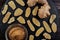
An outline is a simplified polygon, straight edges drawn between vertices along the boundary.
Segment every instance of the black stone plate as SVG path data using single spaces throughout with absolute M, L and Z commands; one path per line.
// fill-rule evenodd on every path
M 50 22 L 49 24 L 49 20 L 50 17 L 43 19 L 41 19 L 37 16 L 39 15 L 33 16 L 32 14 L 28 17 L 30 18 L 26 18 L 25 16 L 25 12 L 24 14 L 26 8 L 28 7 L 27 3 L 26 6 L 23 7 L 18 4 L 15 0 L 13 0 L 17 7 L 18 8 L 20 8 L 24 10 L 23 14 L 20 16 L 24 16 L 23 17 L 27 22 L 28 19 L 32 21 L 31 22 L 33 21 L 31 19 L 34 17 L 38 19 L 41 23 L 41 25 L 43 20 L 44 21 L 48 22 L 49 25 L 51 26 Z M 3 24 L 2 21 L 2 20 L 5 15 L 2 15 L 2 13 L 0 13 L 0 28 L 3 35 L 2 35 L 4 38 L 4 40 L 5 40 L 5 36 L 5 32 L 8 26 L 11 25 L 11 24 L 6 24 L 8 23 Z M 57 18 L 55 20 L 56 24 L 58 25 L 58 12 L 56 8 L 54 3 L 50 0 L 48 0 L 49 4 L 51 7 L 50 13 L 52 14 L 56 14 Z M 20 25 L 22 25 L 26 27 L 28 31 L 28 39 L 27 40 L 29 39 L 29 35 L 31 34 L 34 35 L 36 31 L 34 32 L 31 31 L 28 26 L 27 23 L 23 25 L 23 24 Z M 42 34 L 45 32 L 46 32 L 46 30 L 38 37 L 33 36 L 36 38 L 33 40 L 40 40 L 44 38 Z M 56 36 L 56 33 L 52 33 L 54 32 L 50 33 L 52 37 L 52 39 L 50 40 L 58 40 L 55 38 L 59 36 Z M 14 11 L 9 7 L 8 11 L 9 11 L 13 14 L 9 17 L 13 17 L 14 16 L 13 13 L 15 10 Z M 33 7 L 31 7 L 32 11 L 34 7 L 38 5 L 40 7 L 42 6 L 39 4 L 37 4 Z M 20 24 L 17 20 L 14 20 L 16 21 L 12 23 L 12 24 L 16 24 L 19 23 Z M 8 5 L 8 2 L 11 0 L 8 0 L 4 3 Z M 32 23 L 36 29 L 36 30 L 40 28 L 37 27 Z M 24 0 L 25 4 L 27 1 L 28 0 Z M 2 12 L 2 10 L 4 7 L 4 5 L 1 10 Z M 42 25 L 39 27 L 44 26 Z M 58 26 L 56 27 L 60 28 Z M 17 18 L 16 16 L 15 19 Z

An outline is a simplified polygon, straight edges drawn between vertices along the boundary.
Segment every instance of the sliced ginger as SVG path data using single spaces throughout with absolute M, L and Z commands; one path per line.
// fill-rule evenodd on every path
M 34 40 L 34 35 L 30 35 L 29 38 L 29 40 Z
M 43 21 L 43 24 L 47 32 L 50 33 L 52 32 L 50 27 L 46 21 Z
M 7 22 L 11 14 L 11 12 L 7 12 L 7 13 L 3 19 L 2 22 L 5 23 Z
M 23 0 L 16 0 L 17 3 L 22 6 L 25 6 L 25 4 Z
M 29 7 L 28 7 L 25 12 L 25 17 L 29 17 L 31 12 L 31 8 Z
M 17 8 L 14 13 L 14 16 L 18 16 L 22 14 L 23 12 L 23 10 L 19 8 Z
M 49 22 L 52 24 L 56 18 L 56 15 L 54 14 L 52 14 L 50 18 Z
M 44 33 L 43 36 L 47 39 L 51 39 L 51 35 L 47 33 Z
M 2 15 L 3 15 L 7 12 L 8 8 L 8 5 L 5 5 L 2 11 Z
M 22 24 L 25 24 L 26 23 L 24 18 L 21 16 L 17 18 L 18 22 Z
M 8 2 L 8 5 L 14 10 L 16 7 L 15 3 L 13 1 L 9 1 L 11 2 Z
M 57 26 L 55 22 L 53 22 L 51 27 L 53 32 L 56 33 L 57 31 Z
M 44 28 L 42 27 L 37 30 L 35 35 L 36 37 L 40 36 L 40 35 L 44 30 Z
M 37 19 L 33 17 L 32 20 L 32 21 L 36 26 L 40 27 L 40 23 Z
M 33 9 L 32 14 L 34 16 L 36 16 L 38 11 L 38 6 L 37 6 Z
M 35 31 L 35 29 L 33 25 L 30 20 L 27 20 L 27 23 L 31 31 Z
M 13 17 L 12 16 L 8 22 L 8 24 L 10 24 L 15 21 L 15 18 Z

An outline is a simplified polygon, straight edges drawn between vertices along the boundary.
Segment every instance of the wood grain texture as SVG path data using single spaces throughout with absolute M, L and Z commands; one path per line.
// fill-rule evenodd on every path
M 60 0 L 52 0 L 55 4 L 58 9 L 59 11 L 60 9 Z

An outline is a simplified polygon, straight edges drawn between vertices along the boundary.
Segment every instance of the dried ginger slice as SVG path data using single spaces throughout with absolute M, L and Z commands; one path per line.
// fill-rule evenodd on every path
M 38 6 L 37 6 L 33 9 L 32 14 L 34 16 L 36 16 L 38 11 Z
M 5 23 L 7 22 L 11 14 L 11 12 L 7 12 L 7 13 L 3 19 L 2 22 Z
M 50 27 L 46 21 L 43 21 L 43 24 L 47 32 L 50 33 L 52 32 Z
M 35 29 L 30 20 L 27 20 L 27 23 L 31 31 L 35 31 Z
M 51 35 L 47 33 L 44 33 L 43 36 L 47 39 L 51 39 Z
M 35 35 L 36 37 L 40 36 L 40 35 L 44 30 L 44 28 L 42 27 L 37 30 Z
M 51 25 L 56 18 L 56 15 L 54 14 L 52 14 L 50 18 L 49 23 L 50 21 Z
M 17 3 L 22 6 L 25 6 L 25 4 L 23 0 L 16 0 Z
M 32 20 L 32 21 L 36 26 L 40 27 L 40 23 L 37 19 L 33 17 Z
M 29 7 L 28 7 L 25 12 L 25 17 L 29 17 L 31 12 L 31 8 Z
M 4 5 L 4 7 L 2 11 L 2 15 L 3 15 L 7 12 L 8 8 L 8 5 Z
M 21 16 L 17 18 L 18 22 L 22 24 L 25 24 L 26 23 L 24 18 Z
M 13 17 L 12 16 L 8 22 L 8 24 L 10 24 L 15 21 L 15 18 Z
M 14 10 L 16 7 L 15 3 L 13 1 L 9 1 L 11 2 L 8 2 L 8 5 Z
M 14 13 L 14 16 L 18 16 L 22 14 L 23 12 L 23 10 L 19 8 L 17 8 Z
M 34 40 L 34 36 L 32 35 L 30 35 L 29 38 L 29 40 Z
M 55 22 L 53 22 L 51 27 L 53 32 L 56 33 L 57 31 L 57 26 Z

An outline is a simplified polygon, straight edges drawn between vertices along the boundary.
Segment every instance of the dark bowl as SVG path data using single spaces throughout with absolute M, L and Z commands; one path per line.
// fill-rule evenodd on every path
M 9 34 L 8 34 L 11 29 L 15 27 L 22 27 L 23 28 L 25 32 L 25 36 L 24 40 L 27 40 L 28 36 L 28 32 L 26 28 L 20 24 L 14 24 L 10 25 L 7 29 L 5 33 L 5 36 L 6 40 L 11 40 L 9 38 Z

